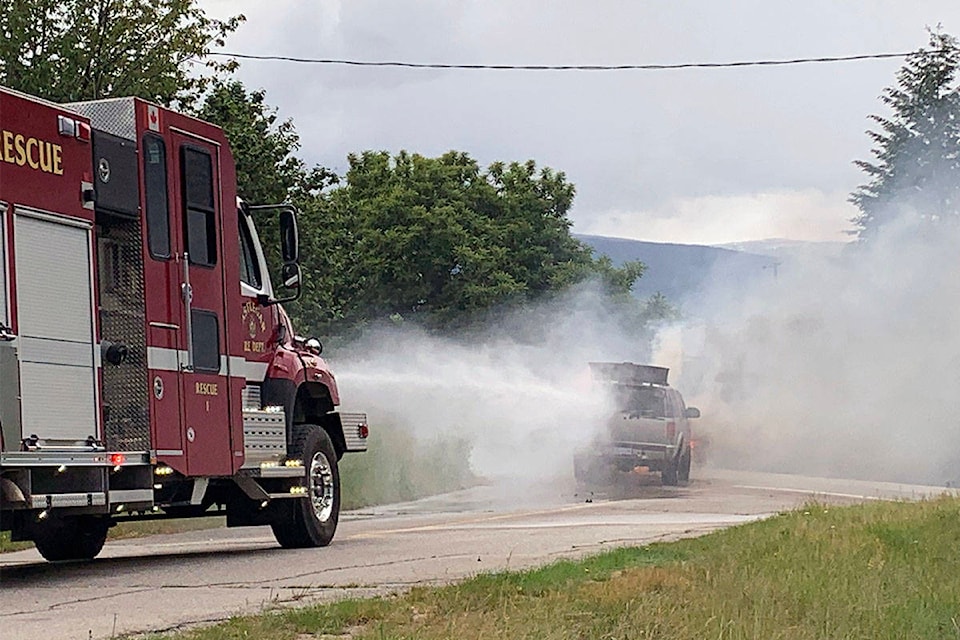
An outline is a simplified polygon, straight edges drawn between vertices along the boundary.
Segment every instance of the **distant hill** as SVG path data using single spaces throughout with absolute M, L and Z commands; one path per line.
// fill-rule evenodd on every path
M 741 242 L 715 245 L 719 248 L 771 256 L 784 261 L 822 259 L 838 257 L 849 243 L 836 241 L 802 241 L 778 238 L 762 240 Z
M 706 294 L 714 293 L 720 286 L 733 291 L 739 290 L 757 279 L 774 277 L 779 264 L 779 257 L 712 246 L 649 242 L 629 239 L 579 234 L 573 235 L 592 248 L 596 254 L 609 256 L 616 266 L 632 260 L 639 260 L 647 265 L 647 270 L 634 287 L 634 294 L 644 298 L 661 291 L 672 303 L 681 305 Z

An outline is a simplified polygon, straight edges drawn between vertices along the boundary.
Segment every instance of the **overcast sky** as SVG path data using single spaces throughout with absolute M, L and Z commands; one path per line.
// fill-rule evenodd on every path
M 484 165 L 494 161 L 529 160 L 564 171 L 579 192 L 572 213 L 574 231 L 657 241 L 713 244 L 778 237 L 805 240 L 843 240 L 855 211 L 845 198 L 864 178 L 851 162 L 869 158 L 868 114 L 885 113 L 878 97 L 903 61 L 895 59 L 779 67 L 703 70 L 589 72 L 424 70 L 345 67 L 243 60 L 239 76 L 249 88 L 262 88 L 283 118 L 292 117 L 303 141 L 302 158 L 344 172 L 347 153 L 371 149 L 416 152 L 433 157 L 451 149 L 466 151 Z M 948 33 L 960 34 L 960 3 L 955 0 L 790 1 L 754 0 L 571 1 L 567 0 L 271 0 L 200 0 L 211 16 L 246 14 L 247 22 L 228 40 L 225 51 L 298 57 L 470 64 L 628 64 L 732 61 L 910 51 L 927 44 L 926 27 L 941 24 Z

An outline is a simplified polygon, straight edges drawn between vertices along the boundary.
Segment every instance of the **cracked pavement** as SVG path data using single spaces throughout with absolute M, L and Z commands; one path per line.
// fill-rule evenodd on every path
M 581 493 L 563 479 L 532 486 L 512 480 L 409 503 L 343 513 L 335 542 L 325 549 L 280 550 L 268 528 L 217 529 L 109 542 L 98 559 L 87 563 L 49 564 L 32 549 L 0 556 L 0 640 L 109 638 L 113 635 L 177 629 L 277 607 L 294 606 L 345 598 L 382 595 L 421 585 L 443 584 L 482 572 L 531 567 L 561 558 L 576 557 L 610 548 L 698 535 L 801 505 L 812 498 L 842 503 L 881 498 L 914 498 L 937 493 L 944 489 L 799 477 L 714 471 L 684 487 L 662 489 L 654 476 L 615 494 Z

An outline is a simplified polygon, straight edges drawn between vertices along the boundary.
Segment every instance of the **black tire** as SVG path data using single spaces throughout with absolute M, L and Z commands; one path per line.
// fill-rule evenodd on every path
M 340 507 L 340 482 L 336 451 L 329 435 L 317 425 L 295 425 L 292 445 L 288 457 L 302 460 L 307 472 L 307 494 L 304 498 L 288 499 L 277 505 L 277 515 L 270 524 L 278 543 L 285 548 L 303 548 L 328 546 L 332 540 L 337 527 Z
M 686 447 L 683 452 L 680 459 L 678 473 L 678 478 L 680 482 L 688 483 L 690 479 L 692 453 L 689 447 Z
M 37 524 L 33 532 L 33 541 L 40 554 L 48 561 L 92 560 L 102 551 L 110 524 L 106 517 L 82 516 L 66 518 L 54 518 Z
M 668 460 L 664 462 L 664 466 L 661 471 L 661 484 L 665 486 L 674 486 L 678 485 L 678 460 Z
M 583 487 L 599 487 L 608 485 L 614 483 L 614 469 L 610 464 L 606 463 L 603 459 L 588 453 L 583 454 L 577 454 L 574 458 L 574 476 L 578 486 Z

